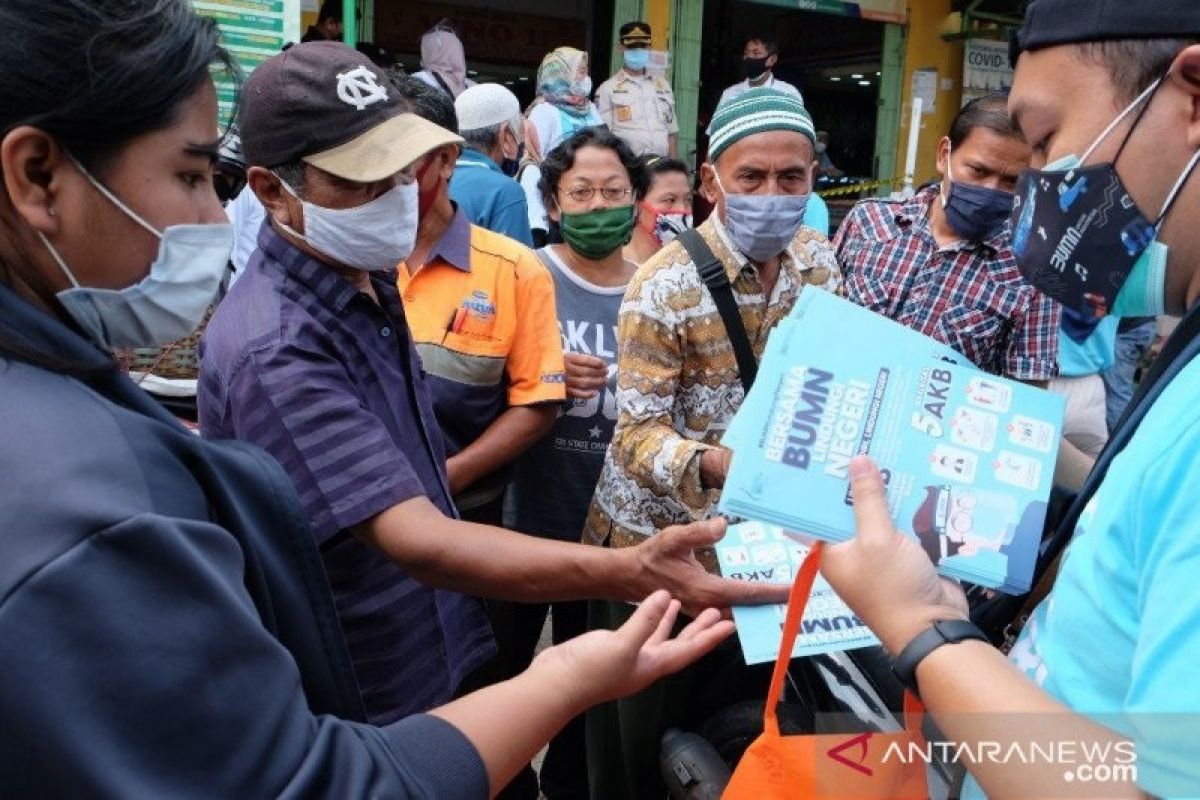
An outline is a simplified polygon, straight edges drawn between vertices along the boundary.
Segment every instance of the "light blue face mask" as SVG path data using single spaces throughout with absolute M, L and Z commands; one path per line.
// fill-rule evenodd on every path
M 802 224 L 809 194 L 797 195 L 764 195 L 727 193 L 714 170 L 714 178 L 725 199 L 725 213 L 722 222 L 735 247 L 752 261 L 762 263 L 784 252 L 791 243 Z
M 58 252 L 41 232 L 36 233 L 73 287 L 55 295 L 66 311 L 97 344 L 107 349 L 161 346 L 194 333 L 209 306 L 215 301 L 233 246 L 233 227 L 230 223 L 171 225 L 160 232 L 129 207 L 89 173 L 79 162 L 72 159 L 85 178 L 107 199 L 131 219 L 159 240 L 158 253 L 145 278 L 130 286 L 117 290 L 82 286 Z
M 626 49 L 623 54 L 623 61 L 626 68 L 635 71 L 639 71 L 643 69 L 648 65 L 650 52 L 648 48 L 642 47 Z

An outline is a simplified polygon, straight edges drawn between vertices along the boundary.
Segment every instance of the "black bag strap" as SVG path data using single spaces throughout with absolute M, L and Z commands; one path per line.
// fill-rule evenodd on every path
M 433 77 L 444 92 L 453 100 L 455 96 L 448 84 L 442 76 L 434 70 L 430 69 L 428 71 Z
M 1121 452 L 1131 439 L 1155 400 L 1200 351 L 1200 303 L 1186 314 L 1142 380 L 1136 392 L 1122 415 L 1084 484 L 1051 538 L 1043 547 L 1039 560 L 1039 567 L 1052 560 L 1062 551 L 1074 530 L 1077 520 L 1103 480 L 1112 461 Z
M 1103 481 L 1112 462 L 1130 441 L 1154 402 L 1170 383 L 1200 352 L 1200 304 L 1196 304 L 1184 317 L 1142 380 L 1084 483 L 1054 527 L 1053 533 L 1041 543 L 1032 582 L 1035 586 L 1070 542 L 1080 516 Z M 1006 596 L 1000 595 L 973 608 L 970 617 L 998 644 L 1003 638 L 1003 631 L 1024 604 L 1025 596 Z
M 758 365 L 724 266 L 696 229 L 688 229 L 677 237 L 685 248 L 716 305 L 735 355 L 740 380 L 746 393 L 750 391 L 756 377 Z

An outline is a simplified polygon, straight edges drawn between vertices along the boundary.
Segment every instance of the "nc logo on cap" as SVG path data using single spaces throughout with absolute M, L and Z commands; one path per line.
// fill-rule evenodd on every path
M 339 99 L 361 111 L 368 106 L 378 102 L 386 102 L 388 96 L 386 88 L 379 85 L 375 74 L 364 66 L 360 66 L 348 72 L 338 74 L 337 94 Z

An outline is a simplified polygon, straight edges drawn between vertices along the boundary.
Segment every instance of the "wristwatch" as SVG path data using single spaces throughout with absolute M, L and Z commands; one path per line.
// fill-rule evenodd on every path
M 987 636 L 973 623 L 968 620 L 955 619 L 937 621 L 910 641 L 893 661 L 892 671 L 906 688 L 919 697 L 915 675 L 918 664 L 933 651 L 941 646 L 972 639 L 988 642 Z

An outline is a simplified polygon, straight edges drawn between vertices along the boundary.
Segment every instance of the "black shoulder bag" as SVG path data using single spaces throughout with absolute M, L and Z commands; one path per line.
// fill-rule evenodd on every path
M 696 229 L 688 229 L 679 235 L 678 239 L 687 251 L 705 285 L 713 299 L 722 320 L 735 355 L 740 380 L 746 393 L 750 391 L 756 376 L 758 364 L 745 329 L 732 288 L 724 267 Z

